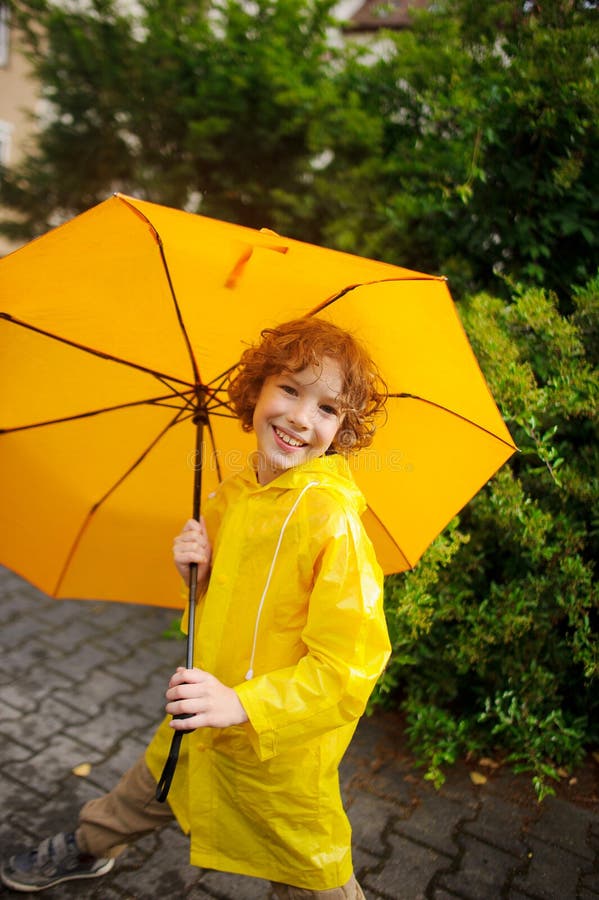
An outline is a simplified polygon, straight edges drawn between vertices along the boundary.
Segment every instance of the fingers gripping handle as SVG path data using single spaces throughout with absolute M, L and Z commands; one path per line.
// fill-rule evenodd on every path
M 175 731 L 172 738 L 170 750 L 156 789 L 155 797 L 158 802 L 165 802 L 167 798 L 174 775 L 179 755 L 182 738 L 187 732 Z M 190 578 L 188 603 L 189 607 L 189 622 L 187 643 L 186 664 L 187 668 L 193 668 L 193 660 L 194 652 L 193 639 L 195 628 L 195 603 L 197 588 L 197 564 L 190 564 Z M 177 719 L 186 719 L 192 717 L 193 713 L 183 713 L 173 717 Z

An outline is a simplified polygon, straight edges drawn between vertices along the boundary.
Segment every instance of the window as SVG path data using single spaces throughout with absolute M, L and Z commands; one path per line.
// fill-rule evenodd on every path
M 9 57 L 9 47 L 10 43 L 9 36 L 9 14 L 7 6 L 0 2 L 0 67 L 5 67 L 8 65 Z
M 8 167 L 10 159 L 11 141 L 13 129 L 13 125 L 10 123 L 0 119 L 0 165 Z

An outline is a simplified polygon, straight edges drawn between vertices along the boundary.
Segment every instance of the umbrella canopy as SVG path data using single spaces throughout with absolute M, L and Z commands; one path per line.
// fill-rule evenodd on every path
M 355 476 L 369 503 L 364 521 L 386 574 L 412 568 L 433 539 L 516 449 L 477 364 L 443 279 L 117 195 L 0 260 L 0 560 L 51 596 L 129 601 L 166 606 L 182 605 L 170 551 L 172 539 L 191 510 L 195 476 L 202 456 L 202 495 L 213 491 L 220 480 L 240 469 L 254 444 L 227 407 L 226 380 L 247 345 L 257 340 L 262 329 L 309 313 L 324 317 L 355 333 L 368 347 L 389 389 L 388 416 L 371 446 L 351 459 Z M 203 424 L 202 445 L 195 444 L 197 421 Z

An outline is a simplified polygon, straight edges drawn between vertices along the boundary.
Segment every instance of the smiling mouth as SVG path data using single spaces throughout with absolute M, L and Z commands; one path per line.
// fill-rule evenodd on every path
M 277 428 L 278 427 L 272 426 L 275 434 L 283 443 L 292 448 L 299 448 L 307 446 L 307 444 L 291 436 Z

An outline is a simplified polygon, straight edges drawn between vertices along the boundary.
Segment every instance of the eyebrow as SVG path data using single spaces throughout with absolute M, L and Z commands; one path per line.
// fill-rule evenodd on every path
M 296 387 L 304 387 L 315 382 L 311 382 L 305 383 L 300 381 L 294 376 L 297 374 L 288 370 L 282 370 L 277 377 L 287 378 L 293 382 Z M 321 398 L 321 402 L 328 402 L 339 407 L 343 402 L 342 391 L 337 394 L 327 393 Z

